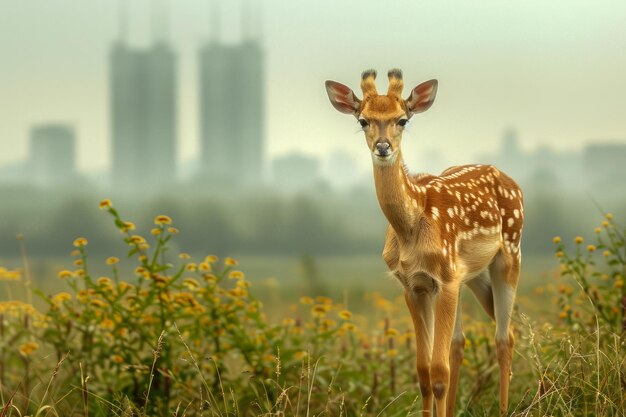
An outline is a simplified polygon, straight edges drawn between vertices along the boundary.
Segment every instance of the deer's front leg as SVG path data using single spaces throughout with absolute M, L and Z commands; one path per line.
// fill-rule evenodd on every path
M 434 394 L 437 412 L 438 417 L 446 417 L 446 400 L 449 389 L 450 381 L 450 368 L 449 363 L 451 343 L 456 316 L 459 290 L 459 284 L 455 282 L 443 284 L 435 299 L 435 310 L 434 342 L 430 374 L 433 394 Z
M 434 330 L 433 309 L 432 304 L 433 296 L 432 292 L 427 292 L 408 287 L 405 291 L 405 300 L 411 314 L 416 336 L 416 365 L 422 399 L 422 416 L 432 416 L 433 404 L 433 399 L 430 375 L 430 367 L 432 351 Z

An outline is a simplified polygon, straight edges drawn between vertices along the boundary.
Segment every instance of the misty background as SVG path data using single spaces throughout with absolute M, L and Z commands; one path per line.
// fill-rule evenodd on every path
M 299 276 L 304 283 L 322 287 L 380 277 L 385 268 L 380 256 L 386 223 L 375 198 L 369 153 L 355 119 L 336 112 L 328 101 L 323 82 L 329 78 L 351 86 L 358 95 L 361 70 L 377 68 L 379 91 L 386 91 L 386 70 L 395 67 L 403 69 L 406 90 L 432 77 L 439 80 L 438 96 L 431 110 L 412 119 L 403 141 L 405 159 L 411 171 L 437 173 L 454 164 L 493 163 L 518 181 L 526 194 L 526 223 L 523 244 L 528 274 L 540 269 L 552 255 L 552 235 L 576 236 L 600 222 L 601 210 L 614 212 L 619 222 L 626 210 L 626 24 L 626 3 L 617 1 L 489 2 L 372 1 L 202 0 L 129 0 L 90 2 L 75 0 L 0 2 L 0 261 L 19 264 L 18 235 L 23 235 L 36 277 L 68 263 L 74 237 L 88 237 L 90 254 L 123 256 L 125 247 L 107 217 L 96 208 L 100 199 L 111 198 L 121 213 L 147 234 L 155 214 L 170 214 L 181 231 L 175 248 L 199 255 L 211 253 L 239 257 L 243 267 L 260 278 Z

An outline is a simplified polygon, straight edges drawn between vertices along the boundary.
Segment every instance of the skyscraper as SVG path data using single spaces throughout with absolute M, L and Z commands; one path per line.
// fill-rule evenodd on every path
M 75 134 L 72 126 L 61 124 L 45 124 L 33 127 L 31 131 L 30 156 L 30 171 L 34 183 L 43 186 L 52 186 L 65 185 L 76 177 L 75 148 Z
M 111 50 L 110 60 L 111 119 L 113 146 L 112 180 L 115 187 L 127 192 L 152 191 L 162 188 L 175 181 L 176 139 L 177 120 L 176 115 L 176 55 L 162 35 L 155 32 L 151 46 L 142 49 L 129 46 L 125 34 L 125 18 L 122 14 L 120 37 Z
M 212 36 L 200 50 L 199 64 L 200 78 L 200 124 L 201 146 L 200 169 L 202 177 L 215 183 L 231 185 L 252 185 L 260 182 L 263 174 L 264 130 L 264 58 L 259 39 L 249 34 L 250 22 L 243 21 L 242 26 L 246 29 L 242 41 L 236 44 L 226 44 L 220 41 L 219 37 L 217 9 L 213 7 Z

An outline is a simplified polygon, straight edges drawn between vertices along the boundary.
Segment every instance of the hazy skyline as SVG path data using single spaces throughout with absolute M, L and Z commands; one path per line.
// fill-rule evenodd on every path
M 336 148 L 353 155 L 364 168 L 371 162 L 355 120 L 336 112 L 329 103 L 322 83 L 329 78 L 350 85 L 359 96 L 359 73 L 370 66 L 379 70 L 379 91 L 386 91 L 386 69 L 397 66 L 404 70 L 406 90 L 425 79 L 438 78 L 440 87 L 435 105 L 426 113 L 415 118 L 404 141 L 406 159 L 415 171 L 419 154 L 437 147 L 446 162 L 464 162 L 476 154 L 492 152 L 506 126 L 518 128 L 523 148 L 530 149 L 549 142 L 559 149 L 577 149 L 590 140 L 624 140 L 626 136 L 626 24 L 626 3 L 615 1 L 490 2 L 446 3 L 401 0 L 364 2 L 355 0 L 302 2 L 284 0 L 246 1 L 262 11 L 263 44 L 267 62 L 267 156 L 271 157 L 295 150 L 323 157 Z M 0 147 L 0 164 L 27 159 L 29 128 L 38 123 L 67 122 L 76 126 L 78 166 L 83 170 L 99 170 L 110 165 L 109 91 L 107 62 L 111 45 L 118 35 L 118 1 L 86 2 L 78 0 L 0 1 L 0 56 L 3 62 L 0 71 Z M 169 1 L 171 12 L 169 38 L 179 57 L 179 160 L 187 161 L 197 155 L 199 147 L 198 94 L 198 52 L 210 31 L 209 2 L 205 0 Z M 147 44 L 150 32 L 150 0 L 133 0 L 131 4 L 130 40 L 133 45 Z M 238 38 L 238 2 L 221 2 L 223 38 L 230 43 Z

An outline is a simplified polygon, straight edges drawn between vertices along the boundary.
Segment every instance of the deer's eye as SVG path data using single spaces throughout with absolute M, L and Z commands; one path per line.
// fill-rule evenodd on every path
M 369 122 L 366 119 L 360 118 L 358 121 L 358 122 L 362 128 L 367 128 L 365 127 L 369 126 Z
M 401 119 L 397 122 L 397 126 L 398 125 L 402 127 L 405 127 L 408 122 L 408 119 L 403 119 L 405 118 Z

